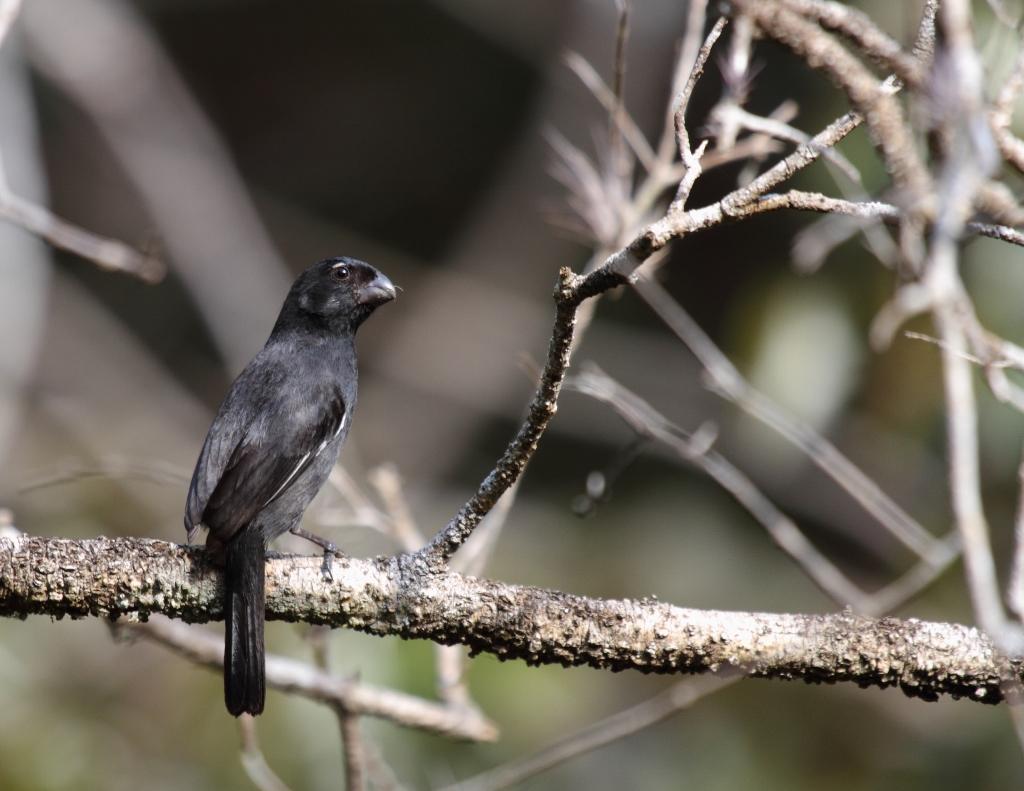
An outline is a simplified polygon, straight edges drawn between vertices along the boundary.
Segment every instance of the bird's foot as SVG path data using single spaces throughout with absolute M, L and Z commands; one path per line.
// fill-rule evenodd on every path
M 329 582 L 333 582 L 333 576 L 332 572 L 334 555 L 338 555 L 344 558 L 344 553 L 341 553 L 334 542 L 323 538 L 299 527 L 295 527 L 290 530 L 291 533 L 323 548 L 323 561 L 321 567 L 321 572 L 325 580 Z
M 333 575 L 332 571 L 334 555 L 338 551 L 336 546 L 333 542 L 329 542 L 324 548 L 323 559 L 321 567 L 321 573 L 326 582 L 333 582 Z

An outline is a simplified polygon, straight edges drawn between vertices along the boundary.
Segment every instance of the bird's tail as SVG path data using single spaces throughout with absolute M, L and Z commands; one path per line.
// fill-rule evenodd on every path
M 226 544 L 224 681 L 226 706 L 231 715 L 238 716 L 244 712 L 256 715 L 263 711 L 265 698 L 265 660 L 264 637 L 265 607 L 265 545 L 260 531 L 244 528 Z

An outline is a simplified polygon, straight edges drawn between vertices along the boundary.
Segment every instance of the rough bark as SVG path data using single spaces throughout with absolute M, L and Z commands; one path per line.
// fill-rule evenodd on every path
M 989 703 L 1002 701 L 1001 680 L 1011 673 L 1020 675 L 1020 663 L 999 658 L 989 641 L 974 628 L 953 624 L 861 617 L 848 612 L 824 615 L 744 613 L 687 609 L 649 600 L 605 600 L 429 570 L 431 566 L 411 554 L 388 558 L 339 560 L 332 581 L 322 579 L 319 557 L 280 557 L 267 561 L 267 618 L 353 628 L 374 634 L 428 639 L 445 644 L 463 643 L 475 651 L 536 664 L 587 665 L 601 669 L 665 673 L 741 672 L 752 676 L 832 683 L 848 680 L 862 686 L 899 686 L 907 695 L 931 700 L 943 693 Z M 159 612 L 191 623 L 221 619 L 220 572 L 210 564 L 203 550 L 149 539 L 127 538 L 80 540 L 21 536 L 0 539 L 0 615 L 25 618 L 29 615 L 118 617 Z

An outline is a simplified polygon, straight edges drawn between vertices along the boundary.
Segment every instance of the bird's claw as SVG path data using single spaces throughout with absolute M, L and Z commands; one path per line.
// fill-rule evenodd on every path
M 334 555 L 338 551 L 336 546 L 332 541 L 324 547 L 323 559 L 321 567 L 321 572 L 325 581 L 329 582 L 333 582 L 333 574 L 332 572 Z

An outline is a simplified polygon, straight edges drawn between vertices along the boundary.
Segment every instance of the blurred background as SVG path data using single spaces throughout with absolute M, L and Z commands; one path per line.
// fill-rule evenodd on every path
M 29 0 L 0 54 L 0 147 L 11 188 L 90 230 L 161 251 L 170 274 L 154 287 L 57 252 L 19 228 L 0 222 L 0 501 L 26 533 L 63 536 L 134 535 L 181 541 L 185 485 L 213 412 L 231 380 L 263 343 L 293 275 L 319 258 L 342 254 L 370 260 L 405 290 L 360 332 L 360 410 L 341 462 L 359 486 L 380 463 L 397 464 L 416 518 L 428 536 L 442 526 L 490 468 L 517 424 L 550 332 L 552 287 L 559 266 L 583 267 L 593 250 L 550 220 L 569 213 L 546 136 L 553 129 L 591 155 L 608 126 L 603 110 L 562 61 L 570 49 L 610 77 L 617 13 L 611 0 L 364 2 Z M 880 356 L 867 349 L 867 327 L 893 283 L 857 238 L 841 246 L 813 278 L 793 272 L 792 240 L 814 217 L 776 213 L 689 237 L 675 246 L 660 279 L 755 384 L 829 437 L 935 535 L 949 530 L 941 390 L 936 348 L 904 338 Z M 607 407 L 569 392 L 530 467 L 485 575 L 602 597 L 656 597 L 682 606 L 819 613 L 835 607 L 728 495 L 657 448 L 645 449 L 586 519 L 572 512 L 589 473 L 615 465 L 633 434 Z M 1024 764 L 1005 710 L 966 702 L 909 700 L 898 692 L 748 680 L 655 726 L 537 777 L 523 788 L 1006 789 L 1024 781 Z M 238 758 L 238 731 L 222 707 L 220 677 L 146 643 L 119 644 L 98 621 L 0 621 L 0 789 L 250 788 Z M 857 505 L 788 446 L 702 388 L 697 363 L 630 292 L 605 296 L 575 360 L 595 362 L 688 430 L 714 419 L 721 448 L 857 582 L 876 588 L 908 568 L 911 560 Z M 484 655 L 469 662 L 468 679 L 474 698 L 502 730 L 498 743 L 470 746 L 364 719 L 364 731 L 405 786 L 437 787 L 540 748 L 579 727 L 655 694 L 674 680 L 501 662 Z M 342 760 L 334 716 L 325 707 L 272 692 L 258 726 L 267 762 L 295 789 L 339 788 Z M 687 4 L 648 0 L 633 4 L 625 91 L 628 108 L 651 138 L 660 130 Z M 341 631 L 330 635 L 333 670 L 418 694 L 434 694 L 432 646 Z M 789 97 L 800 106 L 793 124 L 812 133 L 846 109 L 838 93 L 778 47 L 758 43 L 749 108 L 765 115 Z M 997 557 L 1008 557 L 1018 485 L 1022 419 L 982 391 L 983 467 Z M 968 245 L 964 271 L 984 322 L 1013 341 L 1024 337 L 1022 252 L 980 239 Z M 928 619 L 971 620 L 959 564 L 897 614 Z M 995 77 L 1012 62 L 1016 41 L 979 3 L 978 40 Z M 396 545 L 378 532 L 324 517 L 325 531 L 354 556 L 395 552 Z M 913 36 L 918 4 L 869 2 L 863 8 L 901 41 Z M 861 129 L 841 145 L 873 190 L 887 182 Z M 272 622 L 267 646 L 277 653 L 309 658 L 308 629 Z M 697 131 L 722 89 L 714 55 L 688 115 Z M 742 165 L 716 169 L 699 182 L 690 205 L 704 204 L 734 187 Z M 827 171 L 815 165 L 794 185 L 834 193 Z M 327 490 L 314 506 L 309 522 L 338 511 L 340 494 Z

